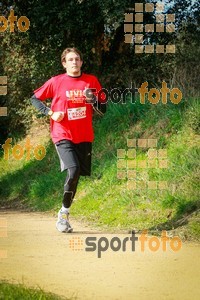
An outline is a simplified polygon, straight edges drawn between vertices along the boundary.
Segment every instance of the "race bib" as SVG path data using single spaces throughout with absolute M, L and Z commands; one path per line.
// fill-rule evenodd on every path
M 77 108 L 72 108 L 67 110 L 68 116 L 68 120 L 74 120 L 81 119 L 86 117 L 86 107 L 79 107 Z

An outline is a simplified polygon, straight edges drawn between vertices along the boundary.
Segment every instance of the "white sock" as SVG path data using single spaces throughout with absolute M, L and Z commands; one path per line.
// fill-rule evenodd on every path
M 69 213 L 69 208 L 65 208 L 63 204 L 61 209 L 63 213 Z

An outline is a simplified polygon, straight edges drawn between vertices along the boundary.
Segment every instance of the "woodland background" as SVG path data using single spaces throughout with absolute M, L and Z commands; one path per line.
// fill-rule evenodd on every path
M 64 1 L 60 0 L 32 1 L 1 1 L 0 6 L 0 13 L 7 18 L 12 8 L 18 18 L 24 15 L 30 19 L 30 28 L 26 33 L 18 31 L 15 25 L 15 33 L 10 33 L 9 28 L 6 32 L 0 33 L 0 74 L 8 76 L 8 95 L 0 97 L 0 106 L 8 106 L 8 117 L 0 117 L 0 126 L 1 130 L 0 143 L 7 137 L 24 133 L 33 122 L 33 109 L 30 105 L 30 98 L 34 89 L 42 85 L 47 79 L 64 71 L 60 62 L 60 56 L 64 48 L 74 46 L 80 49 L 84 55 L 84 65 L 83 70 L 98 76 L 104 88 L 110 89 L 116 87 L 122 90 L 129 87 L 139 87 L 143 81 L 148 81 L 149 86 L 160 88 L 163 80 L 167 81 L 169 88 L 178 87 L 185 97 L 198 97 L 200 89 L 199 78 L 200 51 L 199 42 L 200 27 L 199 0 L 195 1 L 188 0 L 166 1 L 167 13 L 176 13 L 176 33 L 148 33 L 145 42 L 161 44 L 176 44 L 176 54 L 135 54 L 133 44 L 124 43 L 124 14 L 137 2 L 147 3 L 152 1 L 133 1 L 128 0 L 122 1 L 107 0 L 103 1 L 97 0 L 72 0 Z M 147 13 L 144 16 L 144 24 L 155 21 L 151 14 Z

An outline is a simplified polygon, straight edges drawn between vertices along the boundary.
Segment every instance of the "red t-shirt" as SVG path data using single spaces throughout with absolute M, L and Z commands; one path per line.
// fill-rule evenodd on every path
M 46 82 L 43 86 L 34 91 L 36 98 L 43 101 L 51 97 L 52 101 L 51 106 L 51 110 L 55 112 L 58 111 L 65 111 L 65 116 L 61 122 L 57 122 L 51 119 L 51 136 L 54 143 L 58 142 L 60 140 L 65 139 L 70 140 L 75 143 L 86 142 L 92 142 L 94 138 L 93 128 L 92 123 L 92 116 L 93 112 L 92 105 L 86 102 L 83 92 L 86 88 L 92 88 L 96 89 L 95 96 L 98 96 L 98 92 L 101 90 L 101 86 L 98 80 L 95 76 L 82 73 L 79 77 L 71 77 L 65 73 L 60 75 L 53 77 Z M 99 101 L 104 103 L 104 98 L 102 92 Z

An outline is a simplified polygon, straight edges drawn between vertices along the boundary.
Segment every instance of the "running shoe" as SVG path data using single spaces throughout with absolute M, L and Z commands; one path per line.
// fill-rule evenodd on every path
M 69 221 L 69 213 L 63 212 L 62 213 L 62 209 L 60 209 L 60 211 L 58 213 L 58 219 L 56 223 L 56 227 L 58 231 L 62 232 L 66 232 L 69 233 L 73 231 L 73 229 L 70 224 Z

